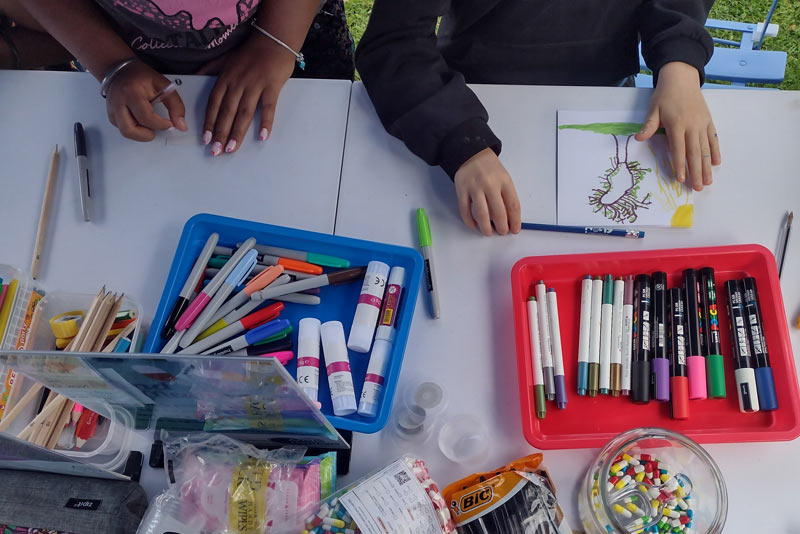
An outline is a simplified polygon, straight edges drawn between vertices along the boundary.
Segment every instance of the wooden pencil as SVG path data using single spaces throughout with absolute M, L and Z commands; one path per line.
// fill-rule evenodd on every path
M 18 439 L 28 440 L 44 419 L 48 417 L 55 409 L 58 405 L 57 403 L 51 402 L 17 435 Z
M 0 421 L 0 432 L 6 431 L 9 427 L 22 411 L 33 399 L 43 387 L 41 384 L 36 383 L 34 386 L 32 386 L 14 406 L 10 411 L 5 413 Z
M 105 296 L 93 315 L 87 326 L 87 333 L 79 345 L 75 345 L 75 350 L 79 352 L 84 352 L 91 351 L 95 343 L 98 334 L 109 313 L 110 309 L 114 305 L 115 295 L 109 292 Z
M 96 312 L 97 307 L 104 297 L 105 295 L 105 285 L 92 302 L 79 328 L 78 332 L 71 342 L 63 349 L 68 352 L 71 351 L 79 346 L 83 338 L 85 338 L 88 328 L 87 324 L 90 320 L 90 316 L 93 316 Z
M 44 194 L 36 236 L 31 265 L 31 275 L 34 280 L 38 278 L 43 247 L 48 223 L 50 216 L 50 210 L 58 165 L 59 155 L 58 145 L 56 145 L 51 157 L 50 166 Z
M 49 437 L 45 444 L 45 448 L 54 449 L 65 427 L 70 422 L 71 413 L 75 402 L 71 400 L 68 400 L 61 411 L 59 416 L 50 431 Z
M 44 447 L 48 441 L 51 435 L 52 429 L 55 424 L 68 400 L 66 397 L 60 395 L 52 402 L 56 406 L 42 422 L 41 427 L 35 438 L 31 441 L 40 447 Z
M 124 294 L 121 294 L 114 302 L 103 323 L 98 333 L 94 344 L 90 351 L 93 352 L 100 352 L 107 337 L 111 329 L 121 305 Z
M 61 396 L 52 390 L 47 395 L 44 407 L 31 424 L 32 427 L 28 436 L 26 439 L 31 442 L 34 442 L 39 434 L 41 432 L 46 419 L 57 406 L 58 405 L 53 403 Z M 46 416 L 41 414 L 46 413 Z
M 127 336 L 134 330 L 136 326 L 137 320 L 135 320 L 130 323 L 110 342 L 107 345 L 101 352 L 106 353 L 114 352 L 113 351 L 121 339 Z

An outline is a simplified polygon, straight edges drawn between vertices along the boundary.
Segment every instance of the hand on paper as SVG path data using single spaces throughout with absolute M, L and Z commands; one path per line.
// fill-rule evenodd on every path
M 242 45 L 224 57 L 224 63 L 212 62 L 198 74 L 208 74 L 218 70 L 219 76 L 208 101 L 203 131 L 203 144 L 211 144 L 211 156 L 217 156 L 223 152 L 233 153 L 241 146 L 259 104 L 261 108 L 259 139 L 265 141 L 272 129 L 275 109 L 280 90 L 293 72 L 295 59 L 292 54 L 267 38 L 254 34 Z
M 699 85 L 699 74 L 695 68 L 683 62 L 669 62 L 661 68 L 657 86 L 652 96 L 648 117 L 640 132 L 636 136 L 636 141 L 645 141 L 654 135 L 660 126 L 665 128 L 668 139 L 672 161 L 679 181 L 684 183 L 687 178 L 687 166 L 689 178 L 694 189 L 700 191 L 712 183 L 712 165 L 721 165 L 721 157 L 717 132 Z
M 493 150 L 488 147 L 468 160 L 457 170 L 454 178 L 460 214 L 465 224 L 472 229 L 479 229 L 485 235 L 490 237 L 493 233 L 492 223 L 497 234 L 505 235 L 510 231 L 515 234 L 520 232 L 521 226 L 520 204 L 513 181 Z
M 142 62 L 136 61 L 123 69 L 113 80 L 107 92 L 106 104 L 109 121 L 118 128 L 124 137 L 138 141 L 149 141 L 155 138 L 155 130 L 165 130 L 174 127 L 182 131 L 187 131 L 184 105 L 177 92 L 173 92 L 163 98 L 162 102 L 168 111 L 170 119 L 163 118 L 155 112 L 150 102 L 162 90 L 170 84 L 170 80 Z

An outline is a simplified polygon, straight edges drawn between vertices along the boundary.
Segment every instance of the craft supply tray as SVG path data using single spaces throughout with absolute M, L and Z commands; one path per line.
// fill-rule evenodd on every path
M 373 433 L 382 429 L 388 420 L 401 367 L 419 290 L 423 267 L 422 256 L 414 249 L 323 234 L 200 213 L 186 222 L 143 352 L 158 353 L 166 343 L 159 334 L 178 295 L 209 235 L 214 232 L 219 233 L 219 246 L 233 247 L 253 236 L 259 244 L 318 253 L 348 259 L 352 267 L 365 266 L 372 260 L 382 261 L 391 266 L 403 266 L 406 270 L 406 285 L 397 323 L 397 330 L 384 383 L 384 393 L 375 418 L 368 418 L 357 414 L 341 417 L 334 415 L 325 371 L 321 362 L 318 398 L 322 405 L 321 410 L 335 428 L 365 433 Z M 361 281 L 352 283 L 320 288 L 321 304 L 314 306 L 286 303 L 280 318 L 289 320 L 294 328 L 292 334 L 296 354 L 298 321 L 305 317 L 315 317 L 323 322 L 334 320 L 343 322 L 345 333 L 349 332 L 361 290 Z M 348 350 L 356 397 L 360 397 L 370 355 Z M 296 376 L 296 357 L 285 366 L 292 376 Z
M 684 434 L 701 443 L 713 443 L 792 440 L 800 435 L 800 390 L 775 260 L 771 252 L 758 244 L 718 247 L 532 257 L 522 258 L 512 267 L 511 280 L 523 432 L 527 441 L 538 449 L 554 449 L 599 447 L 621 432 L 640 426 L 664 427 Z M 727 393 L 726 398 L 689 401 L 689 419 L 683 420 L 671 419 L 669 402 L 652 401 L 645 405 L 634 405 L 629 397 L 579 396 L 576 389 L 581 289 L 583 276 L 611 274 L 616 277 L 663 271 L 668 274 L 669 287 L 681 287 L 681 274 L 684 269 L 710 267 L 715 269 Z M 777 410 L 746 414 L 739 412 L 724 284 L 728 279 L 748 277 L 756 278 L 766 337 L 779 405 Z M 555 289 L 558 296 L 559 316 L 568 403 L 566 410 L 558 410 L 554 402 L 547 402 L 547 416 L 541 420 L 536 417 L 527 307 L 527 301 L 539 279 Z

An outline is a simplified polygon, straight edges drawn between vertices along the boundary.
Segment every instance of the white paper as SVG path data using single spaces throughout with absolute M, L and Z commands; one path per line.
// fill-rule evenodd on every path
M 441 534 L 442 530 L 436 513 L 430 500 L 422 486 L 403 460 L 397 460 L 341 497 L 340 501 L 358 526 L 362 534 Z
M 658 133 L 646 142 L 635 141 L 634 135 L 646 118 L 646 110 L 608 111 L 570 111 L 558 110 L 558 223 L 564 225 L 597 226 L 691 226 L 693 217 L 692 191 L 690 187 L 675 180 L 675 173 L 670 161 L 666 134 Z M 612 127 L 610 123 L 623 123 L 632 125 Z M 604 133 L 611 130 L 615 133 Z

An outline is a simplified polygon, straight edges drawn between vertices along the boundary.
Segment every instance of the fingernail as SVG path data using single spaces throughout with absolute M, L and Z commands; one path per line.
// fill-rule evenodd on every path
M 179 130 L 183 131 L 187 131 L 188 129 L 187 123 L 183 117 L 179 117 L 176 121 L 176 125 Z
M 259 139 L 262 141 L 264 141 L 268 138 L 269 134 L 269 132 L 267 128 L 262 128 L 260 131 L 259 135 Z
M 225 148 L 226 153 L 232 153 L 235 148 L 237 144 L 237 141 L 233 139 L 230 139 Z
M 203 133 L 202 140 L 203 145 L 207 145 L 211 142 L 212 136 L 212 132 L 208 130 L 207 130 Z
M 214 142 L 211 146 L 211 155 L 214 156 L 218 156 L 222 151 L 222 144 L 219 142 Z
M 178 129 L 174 126 L 172 126 L 167 129 L 168 132 L 176 131 Z

